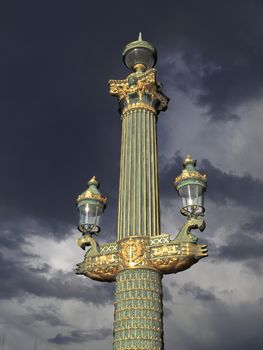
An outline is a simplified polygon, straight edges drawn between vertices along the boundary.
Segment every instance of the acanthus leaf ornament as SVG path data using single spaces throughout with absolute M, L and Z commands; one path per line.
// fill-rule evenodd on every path
M 133 73 L 129 75 L 127 79 L 123 80 L 109 80 L 110 90 L 110 94 L 117 97 L 120 102 L 123 98 L 127 104 L 126 110 L 132 102 L 131 98 L 134 94 L 138 94 L 139 102 L 142 102 L 143 96 L 146 94 L 150 96 L 151 100 L 157 102 L 158 106 L 157 110 L 154 109 L 155 113 L 159 112 L 167 109 L 169 98 L 164 95 L 159 89 L 159 85 L 156 81 L 156 69 L 150 69 L 144 73 Z M 141 108 L 146 104 L 145 102 Z

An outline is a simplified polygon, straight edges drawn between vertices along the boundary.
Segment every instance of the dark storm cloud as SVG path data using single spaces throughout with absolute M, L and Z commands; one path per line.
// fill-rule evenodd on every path
M 261 211 L 263 204 L 263 182 L 253 177 L 249 174 L 241 176 L 225 172 L 221 169 L 217 168 L 211 164 L 210 160 L 204 159 L 197 166 L 201 173 L 206 173 L 208 177 L 208 190 L 205 194 L 205 196 L 219 205 L 226 205 L 230 203 L 236 205 L 257 211 Z M 160 181 L 160 190 L 164 197 L 169 198 L 176 198 L 175 193 L 170 190 L 174 179 L 182 170 L 182 157 L 177 153 L 173 158 L 168 161 L 161 171 Z
M 263 243 L 263 219 L 260 215 L 259 217 L 250 218 L 250 221 L 244 224 L 240 225 L 236 231 L 226 237 L 225 245 L 219 247 L 215 250 L 215 254 L 218 254 L 220 258 L 223 258 L 234 261 L 242 261 L 249 260 L 249 267 L 253 269 L 255 272 L 259 272 L 259 265 L 262 261 Z
M 17 256 L 4 256 L 4 254 L 0 252 L 0 274 L 1 280 L 0 299 L 23 298 L 29 295 L 32 295 L 40 297 L 51 297 L 66 300 L 73 299 L 80 300 L 84 302 L 90 302 L 96 304 L 104 304 L 113 301 L 113 285 L 108 283 L 100 285 L 88 285 L 86 279 L 81 278 L 73 273 L 63 273 L 61 270 L 48 277 L 43 274 L 47 270 L 47 263 L 41 271 L 30 266 L 24 261 L 14 258 Z
M 112 330 L 107 328 L 100 328 L 99 330 L 95 330 L 86 332 L 78 330 L 71 331 L 70 333 L 66 335 L 59 333 L 54 337 L 47 340 L 50 342 L 55 344 L 62 345 L 81 343 L 93 341 L 97 341 L 105 339 L 107 337 L 112 334 Z
M 5 171 L 0 172 L 1 200 L 10 218 L 15 213 L 16 217 L 27 216 L 45 220 L 48 218 L 50 225 L 57 221 L 71 222 L 75 220 L 75 201 L 77 194 L 84 190 L 88 179 L 95 174 L 101 180 L 110 184 L 101 186 L 106 195 L 112 192 L 110 201 L 114 203 L 114 192 L 111 188 L 117 185 L 118 166 L 114 167 L 112 163 L 117 164 L 120 128 L 116 101 L 109 96 L 107 80 L 111 77 L 109 71 L 114 75 L 114 70 L 105 67 L 103 59 L 107 45 L 96 45 L 97 38 L 89 34 L 93 31 L 95 22 L 88 20 L 80 8 L 65 4 L 64 8 L 53 6 L 51 12 L 49 7 L 34 4 L 21 6 L 18 1 L 17 6 L 6 6 L 10 15 L 9 22 L 3 18 L 1 22 L 6 27 L 6 31 L 1 33 L 3 54 L 0 59 L 1 75 L 0 102 L 2 119 L 0 156 L 5 165 Z M 93 46 L 97 51 L 93 56 L 90 51 Z M 58 22 L 58 17 L 63 13 L 64 20 Z M 121 51 L 116 41 L 116 52 Z M 114 138 L 110 130 L 114 130 Z M 7 16 L 2 10 L 1 15 Z M 71 19 L 75 17 L 76 23 Z
M 27 308 L 28 313 L 25 315 L 21 315 L 17 316 L 17 319 L 25 325 L 27 326 L 31 326 L 37 322 L 43 322 L 49 325 L 54 327 L 61 326 L 69 326 L 68 322 L 63 321 L 62 317 L 59 313 L 57 309 L 52 306 L 48 305 L 42 305 L 36 310 L 31 307 Z
M 142 30 L 146 39 L 150 40 L 159 48 L 160 78 L 164 84 L 171 78 L 175 89 L 183 89 L 190 94 L 193 86 L 197 91 L 196 102 L 206 107 L 214 120 L 233 118 L 235 107 L 261 95 L 262 81 L 262 33 L 261 16 L 263 4 L 258 1 L 232 1 L 226 3 L 206 1 L 171 1 L 161 6 L 161 17 L 158 9 L 146 1 L 140 4 L 140 11 L 134 11 L 128 27 L 122 2 L 115 1 L 115 7 L 109 3 L 88 5 L 84 2 L 73 3 L 65 1 L 52 4 L 52 11 L 48 3 L 25 2 L 7 2 L 3 4 L 0 16 L 2 29 L 0 35 L 2 54 L 0 58 L 0 112 L 2 116 L 0 134 L 0 155 L 2 167 L 0 174 L 0 189 L 4 218 L 33 217 L 58 227 L 61 237 L 64 223 L 76 223 L 75 199 L 77 194 L 85 189 L 85 181 L 95 173 L 102 182 L 101 191 L 110 198 L 104 221 L 113 232 L 116 228 L 116 207 L 118 187 L 120 124 L 116 101 L 109 96 L 107 82 L 109 78 L 124 78 L 128 73 L 121 63 L 121 51 L 127 42 L 136 38 L 138 31 Z M 187 72 L 182 71 L 177 63 L 175 54 L 180 54 L 187 68 Z
M 254 302 L 240 302 L 230 305 L 219 300 L 209 303 L 202 304 L 207 308 L 198 312 L 189 312 L 188 317 L 192 319 L 187 322 L 195 327 L 196 333 L 191 332 L 191 327 L 185 327 L 180 325 L 180 317 L 176 325 L 177 327 L 174 332 L 165 338 L 166 350 L 173 350 L 175 341 L 180 349 L 184 350 L 191 349 L 202 350 L 207 350 L 212 348 L 216 350 L 223 349 L 229 350 L 238 349 L 245 350 L 253 346 L 256 350 L 260 350 L 262 346 L 263 337 L 261 329 L 261 325 L 263 320 L 262 311 L 262 299 Z
M 263 191 L 263 183 L 261 180 L 254 178 L 249 174 L 242 176 L 227 173 L 220 169 L 215 167 L 207 160 L 203 160 L 201 164 L 202 169 L 208 174 L 209 180 L 209 185 L 208 198 L 209 198 L 219 204 L 225 205 L 228 200 L 232 202 L 233 204 L 238 205 L 252 209 L 256 211 L 260 211 L 263 205 L 263 198 L 261 194 Z
M 169 44 L 170 50 L 175 49 L 168 55 L 170 63 L 163 69 L 172 85 L 190 95 L 194 94 L 195 100 L 198 104 L 207 108 L 207 112 L 213 121 L 225 121 L 238 118 L 234 109 L 245 103 L 262 97 L 263 79 L 263 70 L 262 66 L 263 52 L 261 43 L 263 38 L 263 28 L 261 24 L 261 16 L 263 5 L 260 1 L 238 1 L 228 1 L 223 3 L 218 1 L 184 2 L 179 1 L 174 4 L 174 11 L 167 11 L 164 26 L 166 52 Z M 181 68 L 180 59 L 185 67 Z
M 179 294 L 185 294 L 190 295 L 196 300 L 198 300 L 202 302 L 213 302 L 217 300 L 217 298 L 214 293 L 210 290 L 206 290 L 190 282 L 185 284 L 179 289 Z

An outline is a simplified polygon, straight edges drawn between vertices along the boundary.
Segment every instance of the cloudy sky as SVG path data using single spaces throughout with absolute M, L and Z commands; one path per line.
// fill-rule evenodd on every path
M 83 253 L 76 245 L 78 220 L 75 204 L 76 195 L 85 189 L 86 181 L 95 174 L 101 182 L 101 191 L 109 197 L 101 234 L 101 241 L 114 241 L 116 236 L 117 206 L 121 126 L 116 100 L 108 93 L 108 79 L 124 79 L 129 72 L 122 64 L 121 53 L 126 43 L 136 39 L 139 31 L 157 47 L 159 57 L 157 67 L 159 80 L 164 84 L 164 91 L 171 99 L 168 111 L 160 115 L 158 123 L 162 232 L 177 233 L 184 220 L 179 213 L 179 202 L 171 180 L 180 172 L 182 157 L 190 153 L 198 160 L 199 168 L 208 173 L 209 182 L 206 196 L 207 230 L 199 234 L 200 242 L 209 244 L 210 255 L 185 272 L 164 277 L 165 350 L 213 349 L 244 350 L 250 347 L 256 350 L 262 347 L 263 297 L 263 235 L 263 167 L 262 163 L 263 141 L 262 133 L 263 127 L 263 1 L 224 0 L 144 1 L 133 3 L 118 1 L 19 1 L 7 0 L 0 4 L 0 114 L 1 118 L 0 139 L 0 342 L 5 342 L 4 350 L 33 349 L 36 341 L 40 350 L 62 350 L 111 349 L 114 284 L 104 284 L 74 275 L 74 265 L 83 260 Z

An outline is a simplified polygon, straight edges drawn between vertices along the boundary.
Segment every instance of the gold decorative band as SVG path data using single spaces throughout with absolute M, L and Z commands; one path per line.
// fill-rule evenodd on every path
M 159 291 L 157 289 L 147 288 L 140 288 L 136 287 L 136 290 L 142 291 L 146 291 L 147 293 L 147 291 L 155 293 L 158 295 L 159 295 Z M 115 292 L 115 295 L 118 295 L 124 293 L 122 292 L 127 292 L 134 291 L 134 288 L 119 288 L 118 291 Z M 147 280 L 148 282 L 148 279 L 142 279 L 145 281 Z M 119 284 L 124 282 L 120 282 L 119 280 Z M 140 280 L 141 282 L 141 279 Z
M 116 344 L 114 343 L 119 343 L 126 340 L 147 340 L 160 341 L 160 336 L 155 337 L 151 336 L 147 337 L 137 336 L 133 336 L 129 337 L 124 337 L 121 339 L 114 339 L 113 343 Z M 157 349 L 160 350 L 160 348 Z M 139 349 L 141 348 L 136 348 Z
M 116 314 L 122 312 L 122 311 L 137 310 L 142 310 L 160 312 L 161 310 L 160 308 L 152 307 L 147 307 L 131 306 L 127 306 L 129 307 L 119 308 L 115 311 Z
M 201 174 L 197 171 L 189 171 L 186 169 L 185 168 L 179 176 L 175 178 L 175 182 L 176 184 L 184 180 L 192 178 L 206 182 L 207 180 L 207 175 L 205 174 Z
M 127 301 L 139 301 L 143 300 L 145 301 L 149 301 L 149 298 L 139 297 L 128 297 L 127 299 L 126 297 L 124 301 L 126 302 Z M 155 301 L 162 302 L 160 301 L 162 300 L 158 299 Z M 119 302 L 115 301 L 114 304 L 116 304 Z M 139 289 L 135 288 L 136 291 Z
M 143 330 L 145 329 L 155 331 L 160 331 L 163 330 L 159 327 L 156 327 L 148 326 L 145 325 L 141 327 L 136 326 L 138 327 L 131 327 L 129 326 L 128 330 L 139 330 L 139 329 Z M 126 331 L 127 331 L 127 327 L 124 327 L 120 328 L 115 328 L 115 333 Z
M 160 318 L 158 317 L 148 317 L 142 316 L 138 317 L 140 316 L 134 317 L 135 316 L 131 316 L 127 317 L 122 317 L 122 318 L 118 320 L 114 320 L 114 324 L 119 323 L 121 323 L 123 321 L 138 320 L 155 321 L 160 321 Z
M 101 195 L 95 194 L 88 190 L 78 196 L 76 202 L 77 200 L 77 204 L 78 203 L 83 200 L 88 199 L 92 199 L 97 200 L 106 204 L 107 200 L 107 197 L 105 197 Z
M 149 111 L 155 114 L 156 115 L 157 113 L 154 107 L 151 106 L 145 103 L 141 102 L 137 102 L 137 103 L 130 104 L 126 107 L 124 109 L 122 112 L 122 118 L 124 118 L 126 113 L 130 111 L 130 110 L 139 109 L 144 109 Z

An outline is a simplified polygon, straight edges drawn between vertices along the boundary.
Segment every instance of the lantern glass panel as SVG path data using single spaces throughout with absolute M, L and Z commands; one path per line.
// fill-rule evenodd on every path
M 85 203 L 79 207 L 80 219 L 79 225 L 84 227 L 85 229 L 89 229 L 93 227 L 94 226 L 98 227 L 100 226 L 103 212 L 103 208 L 104 207 L 99 204 L 93 203 Z
M 153 67 L 155 62 L 154 61 L 154 57 L 150 50 L 149 49 L 138 47 L 140 48 L 135 48 L 127 52 L 125 58 L 125 64 L 130 68 L 131 68 L 136 64 L 144 64 L 147 69 Z
M 179 189 L 179 193 L 181 198 L 182 203 L 182 207 L 195 206 L 199 206 L 203 207 L 204 205 L 204 197 L 203 192 L 204 194 L 204 188 L 201 186 L 197 184 L 189 184 L 184 186 Z

